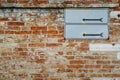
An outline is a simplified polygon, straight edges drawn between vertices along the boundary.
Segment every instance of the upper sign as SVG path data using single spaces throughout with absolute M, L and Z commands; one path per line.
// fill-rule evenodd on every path
M 108 9 L 104 8 L 105 9 L 66 9 L 65 12 L 65 18 L 66 16 L 65 21 L 67 23 L 79 23 L 77 24 L 82 23 L 108 23 Z

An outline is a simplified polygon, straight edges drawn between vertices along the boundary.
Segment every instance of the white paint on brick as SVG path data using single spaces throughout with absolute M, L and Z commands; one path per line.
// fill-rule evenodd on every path
M 3 35 L 1 33 L 0 35 L 0 39 L 3 39 Z
M 117 55 L 117 59 L 119 59 L 120 61 L 120 52 L 118 52 Z
M 58 43 L 58 38 L 48 38 L 47 41 L 47 43 Z
M 66 0 L 49 0 L 49 3 L 62 3 Z
M 110 16 L 111 18 L 115 18 L 118 19 L 118 14 L 120 14 L 120 11 L 112 11 L 111 13 L 110 11 Z
M 18 44 L 16 43 L 0 43 L 0 48 L 13 48 L 17 47 Z
M 103 43 L 105 44 L 101 43 L 90 43 L 89 46 L 90 51 L 120 51 L 120 44 L 109 44 L 105 43 L 107 44 Z

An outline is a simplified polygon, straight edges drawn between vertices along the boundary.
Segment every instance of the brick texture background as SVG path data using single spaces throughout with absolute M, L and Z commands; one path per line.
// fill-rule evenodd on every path
M 14 10 L 8 9 L 0 9 L 0 80 L 90 80 L 93 78 L 99 77 L 114 78 L 118 78 L 118 80 L 120 80 L 120 62 L 117 58 L 116 52 L 90 52 L 88 47 L 89 43 L 120 43 L 120 17 L 116 17 L 115 14 L 120 13 L 120 8 L 119 6 L 120 0 L 0 0 L 0 7 L 55 7 L 60 7 L 64 8 L 71 7 L 75 8 L 76 7 L 108 7 L 109 9 L 109 40 L 65 40 L 63 34 L 64 36 L 64 9 L 12 9 Z

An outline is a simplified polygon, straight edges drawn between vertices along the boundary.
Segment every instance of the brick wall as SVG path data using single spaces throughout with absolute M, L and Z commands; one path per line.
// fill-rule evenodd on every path
M 117 52 L 90 52 L 88 47 L 89 43 L 120 43 L 120 18 L 115 16 L 116 13 L 120 13 L 120 9 L 119 4 L 120 0 L 0 0 L 0 6 L 3 7 L 56 7 L 60 7 L 64 8 L 73 7 L 73 8 L 78 7 L 109 7 L 109 12 L 110 10 L 109 17 L 110 15 L 109 26 L 109 40 L 65 40 L 63 34 L 64 36 L 64 9 L 9 9 L 0 9 L 0 80 L 92 80 L 92 78 L 103 78 L 101 77 L 110 78 L 118 78 L 118 80 L 120 80 L 120 60 L 117 59 Z

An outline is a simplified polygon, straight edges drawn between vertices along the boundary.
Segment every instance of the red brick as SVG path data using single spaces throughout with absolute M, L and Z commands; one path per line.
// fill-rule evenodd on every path
M 69 51 L 71 52 L 67 52 L 66 55 L 70 56 L 73 55 L 73 52 Z
M 65 56 L 65 58 L 70 59 L 68 60 L 74 59 L 74 56 Z
M 20 28 L 21 27 L 15 26 L 9 26 L 6 28 L 3 29 L 5 30 L 9 30 L 7 31 L 14 30 L 18 30 L 19 32 Z
M 11 25 L 16 26 L 16 25 L 19 26 L 24 26 L 24 22 L 7 22 L 7 25 Z
M 80 65 L 78 64 L 76 65 L 69 65 L 66 67 L 71 68 L 84 68 L 84 65 Z
M 46 47 L 53 47 L 60 46 L 62 44 L 58 43 L 48 43 L 47 42 Z
M 36 3 L 43 4 L 47 4 L 48 2 L 48 0 L 33 0 L 35 4 Z
M 66 4 L 72 4 L 73 1 L 65 1 Z
M 40 77 L 37 77 L 33 78 L 33 80 L 43 80 L 45 78 Z
M 5 34 L 15 34 L 15 32 L 13 31 L 5 31 Z
M 84 74 L 80 73 L 82 74 L 77 74 L 78 77 L 85 77 L 85 74 Z
M 55 35 L 58 35 L 58 31 L 42 31 L 43 34 Z
M 86 51 L 90 48 L 88 48 L 88 43 L 81 43 L 80 47 L 79 47 L 76 49 L 82 51 Z
M 65 40 L 63 36 L 60 36 L 63 38 L 57 40 L 59 41 L 57 42 L 61 43 L 65 42 Z
M 87 68 L 91 69 L 92 67 L 92 69 L 97 68 L 101 68 L 101 65 L 85 65 L 85 68 Z
M 84 48 L 88 48 L 88 43 L 81 43 L 81 45 L 80 46 Z
M 101 56 L 86 56 L 83 58 L 88 59 L 101 59 Z
M 75 73 L 70 73 L 66 75 L 69 77 L 76 77 Z
M 73 60 L 69 62 L 71 63 L 69 64 L 86 64 L 86 60 Z
M 8 3 L 14 3 L 16 1 L 14 0 L 7 0 Z
M 3 61 L 6 60 L 4 61 L 9 60 L 13 59 L 9 56 L 4 56 L 6 57 L 2 57 Z
M 28 17 L 35 16 L 39 16 L 38 13 L 28 13 L 24 16 L 30 16 Z
M 90 77 L 102 77 L 102 74 L 98 74 L 100 73 L 96 74 L 90 74 Z
M 112 2 L 112 0 L 107 0 L 107 2 Z
M 4 34 L 4 31 L 0 31 L 0 34 Z
M 108 68 L 106 69 L 111 68 L 115 68 L 115 65 L 103 65 L 103 68 Z
M 51 78 L 51 80 L 61 80 L 61 78 Z
M 32 34 L 40 34 L 40 31 L 36 30 L 37 31 L 32 31 Z
M 63 68 L 59 69 L 58 68 L 57 72 L 65 72 L 65 69 L 61 69 Z
M 20 56 L 24 56 L 24 57 L 28 56 L 28 53 L 26 52 L 20 51 L 22 52 L 18 52 L 18 53 Z
M 120 76 L 119 72 L 118 74 L 111 73 L 113 74 L 103 74 L 104 77 L 120 77 Z
M 82 78 L 82 80 L 92 80 L 89 78 Z
M 111 62 L 114 64 L 120 64 L 120 60 L 115 60 Z
M 0 39 L 0 43 L 3 43 L 4 40 L 2 39 Z
M 45 63 L 46 59 L 40 59 L 36 61 L 36 63 L 41 64 Z
M 42 74 L 38 74 L 40 73 L 36 74 L 32 74 L 32 77 L 48 77 L 49 75 L 44 73 Z
M 22 47 L 27 47 L 27 44 L 19 44 L 19 47 L 24 48 Z
M 26 48 L 16 48 L 15 51 L 28 51 L 28 49 Z
M 60 39 L 61 38 L 65 37 L 62 35 L 49 35 L 48 33 L 48 38 L 59 38 L 59 39 L 59 40 L 63 40 L 64 39 Z
M 110 64 L 110 61 L 96 61 L 97 64 Z
M 108 73 L 112 70 L 111 69 L 105 68 L 101 69 L 100 69 L 96 72 L 103 73 Z
M 62 52 L 58 52 L 59 55 L 63 55 L 65 53 Z
M 89 71 L 89 69 L 85 70 L 84 69 L 80 69 L 79 72 L 91 73 L 95 72 L 94 71 L 90 69 Z
M 0 7 L 2 7 L 2 3 L 0 1 Z
M 33 32 L 29 31 L 15 31 L 15 34 L 31 34 Z
M 115 11 L 120 11 L 120 8 L 119 7 L 115 7 L 114 10 Z M 120 0 L 119 1 L 120 3 Z
M 33 43 L 29 44 L 29 47 L 44 47 L 44 44 L 42 43 Z
M 74 72 L 74 70 L 72 69 L 65 69 L 65 72 Z
M 11 18 L 12 21 L 17 21 L 17 18 Z
M 9 56 L 13 55 L 12 51 L 10 52 L 3 52 L 2 51 L 1 56 Z
M 30 1 L 28 0 L 17 0 L 17 3 L 28 3 Z
M 0 21 L 8 21 L 8 18 L 0 18 Z
M 40 31 L 38 30 L 46 31 L 48 29 L 45 27 L 31 27 L 31 30 L 37 30 Z
M 47 29 L 49 31 L 56 31 L 56 27 L 52 26 L 48 26 Z
M 77 43 L 70 43 L 67 45 L 67 47 L 71 47 L 77 45 Z

